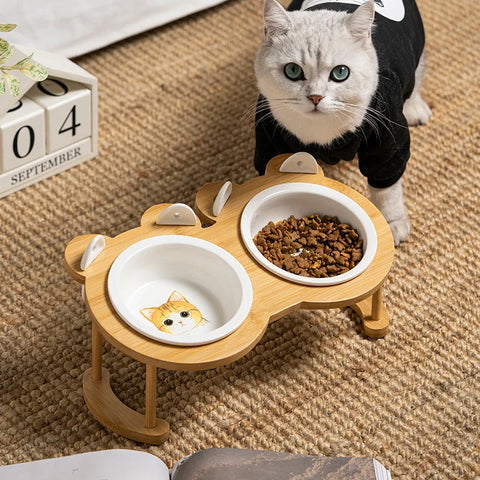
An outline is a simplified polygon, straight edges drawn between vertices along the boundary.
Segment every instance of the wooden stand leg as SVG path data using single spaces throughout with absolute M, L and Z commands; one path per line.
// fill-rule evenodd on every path
M 83 391 L 86 404 L 95 419 L 109 429 L 123 436 L 137 441 L 154 444 L 160 444 L 167 440 L 169 433 L 169 425 L 166 421 L 156 418 L 156 399 L 157 367 L 146 364 L 146 407 L 145 416 L 126 406 L 115 394 L 111 388 L 110 381 L 110 375 L 107 369 L 102 368 L 102 335 L 97 325 L 92 321 L 92 367 L 85 372 L 83 378 Z
M 382 300 L 383 286 L 380 286 L 373 294 L 372 296 L 350 306 L 359 315 L 362 320 L 365 334 L 371 338 L 378 338 L 383 337 L 388 333 L 389 323 L 389 317 L 385 306 Z
M 92 380 L 97 381 L 101 380 L 102 376 L 102 337 L 98 327 L 95 322 L 92 322 Z
M 373 294 L 372 299 L 372 313 L 371 315 L 373 320 L 379 320 L 381 317 L 382 302 L 383 286 L 380 286 L 378 290 Z
M 156 397 L 157 375 L 157 367 L 147 364 L 146 367 L 146 388 L 145 395 L 146 399 L 145 420 L 145 428 L 151 428 L 155 427 L 156 423 Z

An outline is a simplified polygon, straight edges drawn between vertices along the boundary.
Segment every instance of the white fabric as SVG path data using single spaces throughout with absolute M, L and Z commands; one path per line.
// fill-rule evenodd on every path
M 402 0 L 375 0 L 375 12 L 387 18 L 398 22 L 402 21 L 405 15 L 405 8 Z M 305 0 L 300 10 L 304 10 L 326 3 L 332 3 L 332 0 Z M 364 4 L 365 0 L 341 0 L 337 3 L 344 3 L 358 5 Z
M 69 57 L 77 56 L 105 46 L 128 37 L 162 25 L 190 14 L 221 3 L 226 0 L 41 0 L 24 0 L 18 1 L 0 0 L 1 23 L 15 23 L 19 26 L 13 31 L 1 36 L 10 42 L 33 47 L 42 50 L 49 51 Z

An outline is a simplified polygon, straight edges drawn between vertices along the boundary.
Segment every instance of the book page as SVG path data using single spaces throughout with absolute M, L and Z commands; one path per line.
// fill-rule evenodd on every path
M 144 452 L 117 449 L 86 453 L 51 459 L 30 462 L 0 467 L 0 480 L 87 480 L 169 480 L 169 471 L 165 464 L 158 458 L 153 455 Z
M 185 457 L 176 464 L 172 472 L 172 480 L 247 480 L 310 480 L 386 480 L 390 478 L 388 472 L 380 463 L 368 458 L 307 456 L 267 451 L 249 450 L 222 448 L 212 448 L 206 450 L 202 450 Z
M 391 475 L 389 471 L 380 463 L 377 460 L 373 459 L 375 470 L 377 480 L 391 480 Z

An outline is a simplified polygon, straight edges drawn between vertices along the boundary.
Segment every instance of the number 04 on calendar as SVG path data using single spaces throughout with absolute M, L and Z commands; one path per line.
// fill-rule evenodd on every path
M 16 46 L 18 52 L 34 52 L 34 58 L 47 68 L 49 78 L 37 83 L 25 77 L 17 76 L 22 83 L 23 94 L 14 99 L 7 94 L 0 97 L 0 198 L 91 158 L 97 155 L 98 117 L 97 79 L 71 61 L 63 57 L 29 48 Z

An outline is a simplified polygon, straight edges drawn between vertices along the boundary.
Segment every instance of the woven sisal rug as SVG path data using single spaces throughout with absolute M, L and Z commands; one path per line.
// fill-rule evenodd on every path
M 157 455 L 170 464 L 190 452 L 211 446 L 268 449 L 314 455 L 375 457 L 391 470 L 394 479 L 471 479 L 480 476 L 480 347 L 479 285 L 480 258 L 479 199 L 480 167 L 479 65 L 480 23 L 475 0 L 419 0 L 427 32 L 428 68 L 424 94 L 434 114 L 428 126 L 412 129 L 412 156 L 403 182 L 413 230 L 409 241 L 398 248 L 384 294 L 392 321 L 390 334 L 375 342 L 362 335 L 358 319 L 351 310 L 305 311 L 287 316 L 269 327 L 262 341 L 246 357 L 229 366 L 200 373 L 159 372 L 158 415 L 172 423 L 171 437 L 162 447 L 137 444 L 108 431 L 93 419 L 82 400 L 82 373 L 90 364 L 90 326 L 78 285 L 63 271 L 63 250 L 71 238 L 84 233 L 100 233 L 113 236 L 138 225 L 141 214 L 154 203 L 183 201 L 192 205 L 196 190 L 207 181 L 230 179 L 240 183 L 255 175 L 252 163 L 254 142 L 252 113 L 256 97 L 252 61 L 262 33 L 260 0 L 234 0 L 218 7 L 79 59 L 78 63 L 98 77 L 100 90 L 100 152 L 98 158 L 0 200 L 0 328 L 0 462 L 4 464 L 109 448 L 139 448 Z M 143 409 L 144 367 L 106 345 L 104 357 L 117 395 L 132 408 Z M 355 165 L 343 164 L 325 172 L 365 193 L 365 182 Z

